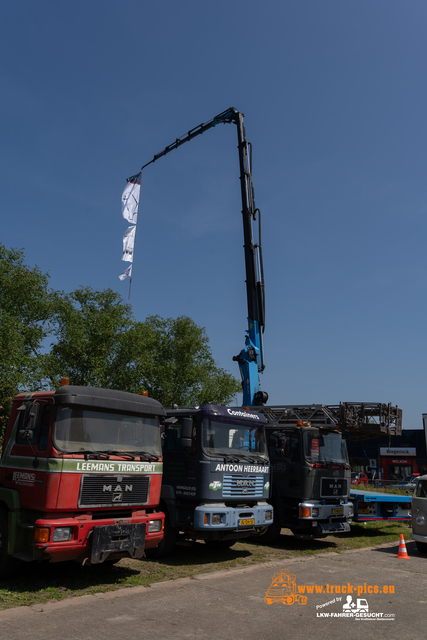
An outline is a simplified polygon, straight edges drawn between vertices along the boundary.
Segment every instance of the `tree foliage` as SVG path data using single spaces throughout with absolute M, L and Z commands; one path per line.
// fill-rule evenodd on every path
M 205 330 L 195 324 L 191 318 L 185 316 L 164 319 L 158 316 L 150 316 L 143 322 L 135 321 L 130 304 L 123 303 L 121 296 L 110 289 L 96 291 L 88 287 L 82 287 L 71 293 L 53 291 L 48 287 L 49 275 L 41 273 L 37 267 L 31 268 L 24 264 L 22 251 L 14 249 L 8 250 L 0 244 L 0 418 L 0 429 L 5 426 L 13 397 L 17 392 L 59 387 L 61 377 L 68 377 L 71 384 L 117 389 L 140 393 L 145 390 L 165 406 L 199 403 L 228 404 L 242 386 L 231 374 L 216 366 Z
M 48 274 L 43 274 L 37 267 L 31 268 L 24 264 L 24 255 L 21 250 L 13 249 L 9 250 L 0 243 L 0 429 L 8 418 L 12 399 L 18 390 L 34 387 L 41 388 L 43 375 L 41 353 L 44 341 L 50 330 L 52 315 L 52 290 L 48 287 L 49 278 Z
M 125 337 L 135 323 L 130 306 L 122 302 L 121 296 L 110 289 L 95 291 L 88 287 L 82 287 L 69 294 L 55 293 L 53 335 L 56 339 L 45 359 L 45 372 L 53 387 L 58 387 L 61 377 L 69 377 L 71 384 L 83 386 L 94 386 L 108 388 L 121 388 L 113 385 L 113 380 L 117 379 L 117 369 L 126 365 L 123 356 L 123 346 Z
M 48 374 L 53 386 L 57 386 L 62 376 L 68 377 L 71 384 L 119 389 L 139 393 L 143 390 L 166 406 L 187 404 L 191 402 L 225 404 L 242 388 L 231 374 L 217 367 L 213 358 L 205 330 L 199 327 L 188 317 L 163 319 L 158 316 L 152 316 L 139 323 L 133 319 L 130 305 L 124 304 L 118 294 L 109 289 L 99 292 L 86 287 L 78 289 L 70 294 L 57 294 L 54 335 L 56 340 L 46 358 Z
M 130 390 L 138 392 L 142 389 L 148 390 L 150 396 L 160 401 L 164 406 L 185 405 L 196 402 L 200 404 L 227 404 L 237 392 L 241 391 L 241 385 L 232 375 L 217 366 L 212 355 L 205 329 L 197 326 L 191 318 L 185 316 L 165 319 L 158 316 L 150 316 L 143 322 L 136 323 L 132 329 L 129 344 L 131 351 L 128 357 Z

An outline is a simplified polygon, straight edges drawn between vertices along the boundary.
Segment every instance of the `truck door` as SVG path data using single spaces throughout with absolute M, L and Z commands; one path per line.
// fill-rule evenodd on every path
M 300 434 L 292 429 L 278 429 L 272 430 L 268 429 L 268 449 L 273 471 L 273 486 L 278 485 L 282 495 L 299 498 L 300 493 L 300 481 L 301 451 Z
M 172 424 L 166 424 L 165 428 L 163 446 L 163 458 L 164 462 L 163 475 L 163 486 L 168 485 L 172 487 L 177 498 L 196 498 L 197 479 L 196 441 L 195 432 L 192 438 L 192 443 L 190 448 L 184 447 L 181 440 L 182 436 L 182 423 L 179 419 Z
M 52 404 L 41 401 L 38 404 L 40 408 L 32 432 L 31 439 L 25 438 L 20 434 L 23 418 L 23 412 L 19 415 L 18 422 L 13 433 L 14 437 L 11 449 L 6 451 L 3 463 L 10 470 L 6 473 L 4 485 L 8 487 L 19 489 L 22 507 L 39 509 L 43 508 L 44 495 L 45 493 L 48 450 L 50 446 L 50 426 L 52 418 L 53 408 Z

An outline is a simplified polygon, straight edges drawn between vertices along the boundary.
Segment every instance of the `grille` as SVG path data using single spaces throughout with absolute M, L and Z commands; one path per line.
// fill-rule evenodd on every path
M 347 479 L 321 478 L 321 497 L 346 496 L 347 494 Z
M 143 505 L 147 503 L 149 494 L 150 480 L 150 476 L 137 475 L 103 476 L 85 475 L 82 479 L 78 506 L 81 508 L 90 507 L 112 507 L 136 505 Z
M 222 496 L 227 498 L 238 497 L 263 497 L 264 491 L 264 479 L 263 475 L 253 475 L 249 476 L 237 475 L 224 475 L 223 480 Z

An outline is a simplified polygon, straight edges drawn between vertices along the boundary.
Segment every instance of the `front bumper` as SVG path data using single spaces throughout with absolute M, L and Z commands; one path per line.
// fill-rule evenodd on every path
M 323 536 L 333 533 L 347 532 L 350 531 L 350 523 L 354 514 L 354 508 L 352 503 L 348 501 L 344 501 L 333 504 L 325 504 L 320 501 L 307 501 L 299 504 L 298 513 L 298 526 L 295 527 L 295 533 L 299 530 L 312 537 Z
M 308 523 L 310 521 L 325 521 L 329 522 L 336 521 L 351 521 L 354 515 L 354 509 L 353 504 L 349 501 L 332 504 L 323 504 L 321 501 L 311 500 L 299 504 L 299 517 Z
M 422 535 L 414 533 L 412 533 L 410 537 L 412 540 L 425 543 L 427 544 L 427 535 Z
M 238 533 L 251 532 L 258 528 L 269 526 L 273 521 L 273 507 L 267 503 L 258 503 L 255 507 L 237 508 L 227 506 L 223 503 L 213 503 L 200 505 L 196 507 L 194 517 L 194 529 L 207 532 L 234 532 Z
M 145 548 L 156 547 L 163 538 L 164 518 L 164 513 L 155 513 L 135 518 L 88 520 L 76 518 L 63 518 L 56 520 L 40 519 L 35 522 L 34 529 L 48 530 L 48 540 L 44 542 L 33 542 L 33 559 L 43 559 L 55 562 L 74 560 L 81 561 L 88 561 L 92 564 L 102 563 L 111 553 L 115 557 L 131 557 L 138 558 L 143 557 Z M 53 533 L 56 528 L 71 528 L 71 540 L 56 542 L 52 540 Z M 153 525 L 160 531 L 150 532 L 149 522 L 160 520 L 160 524 Z

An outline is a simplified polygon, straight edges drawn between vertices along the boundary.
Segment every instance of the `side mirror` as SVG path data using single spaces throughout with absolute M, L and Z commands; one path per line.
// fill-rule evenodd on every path
M 31 441 L 33 437 L 33 430 L 29 429 L 22 429 L 24 430 L 19 430 L 18 435 L 19 439 L 22 440 L 29 440 Z
M 182 422 L 181 443 L 184 448 L 191 448 L 192 444 L 193 420 L 191 417 L 183 417 Z
M 33 402 L 29 402 L 19 407 L 18 411 L 24 411 L 24 413 L 21 426 L 24 427 L 18 431 L 18 436 L 20 439 L 24 439 L 31 440 L 33 436 L 33 431 L 37 423 L 41 407 L 39 403 Z

